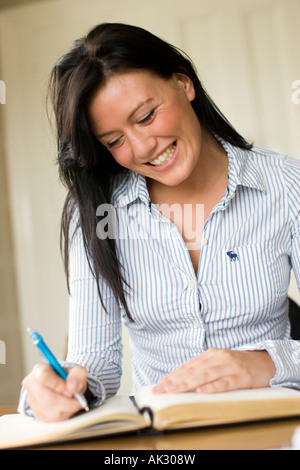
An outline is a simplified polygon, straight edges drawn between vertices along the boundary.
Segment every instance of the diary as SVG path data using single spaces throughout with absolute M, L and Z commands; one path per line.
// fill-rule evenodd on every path
M 62 422 L 48 423 L 20 414 L 6 415 L 0 418 L 0 449 L 9 448 L 16 448 L 83 439 L 94 437 L 101 437 L 145 430 L 163 431 L 247 422 L 300 416 L 300 391 L 282 387 L 232 391 L 224 393 L 210 394 L 198 394 L 194 392 L 175 394 L 152 394 L 152 385 L 140 389 L 133 399 L 119 395 L 105 400 L 103 404 L 87 412 L 82 412 L 70 419 Z

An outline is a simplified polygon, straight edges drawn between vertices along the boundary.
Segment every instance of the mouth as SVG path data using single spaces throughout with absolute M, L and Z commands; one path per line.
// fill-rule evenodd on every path
M 169 162 L 173 156 L 174 153 L 176 149 L 176 142 L 173 142 L 163 153 L 150 162 L 148 162 L 149 165 L 157 167 L 162 166 Z

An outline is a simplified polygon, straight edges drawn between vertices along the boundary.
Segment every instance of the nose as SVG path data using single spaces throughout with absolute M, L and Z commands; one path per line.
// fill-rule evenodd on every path
M 157 144 L 156 138 L 152 135 L 148 135 L 146 132 L 142 132 L 138 131 L 131 134 L 129 139 L 132 150 L 135 157 L 142 160 L 150 160 L 154 155 Z

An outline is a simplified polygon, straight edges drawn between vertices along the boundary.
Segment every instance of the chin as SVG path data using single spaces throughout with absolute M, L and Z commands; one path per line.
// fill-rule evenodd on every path
M 182 167 L 181 171 L 179 168 L 173 175 L 171 175 L 171 171 L 169 176 L 166 174 L 164 178 L 161 179 L 161 182 L 165 184 L 167 186 L 174 187 L 179 185 L 187 181 L 191 175 L 193 171 L 193 169 L 183 169 Z

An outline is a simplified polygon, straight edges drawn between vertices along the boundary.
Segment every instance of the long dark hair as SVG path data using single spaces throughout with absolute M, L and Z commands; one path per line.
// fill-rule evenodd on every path
M 79 224 L 82 230 L 84 246 L 93 273 L 97 282 L 100 299 L 103 304 L 98 280 L 103 277 L 111 288 L 117 300 L 124 308 L 130 319 L 124 288 L 126 284 L 123 278 L 116 252 L 114 240 L 110 237 L 103 240 L 98 239 L 96 233 L 96 208 L 101 204 L 110 202 L 110 190 L 109 183 L 112 176 L 124 169 L 117 164 L 107 149 L 97 141 L 90 128 L 87 110 L 90 100 L 94 93 L 104 85 L 111 76 L 133 69 L 142 69 L 150 71 L 165 79 L 171 78 L 174 73 L 184 73 L 191 79 L 194 85 L 196 96 L 192 103 L 195 112 L 202 126 L 208 131 L 216 134 L 230 143 L 244 149 L 250 149 L 251 145 L 235 130 L 212 101 L 201 84 L 191 60 L 183 52 L 142 28 L 118 23 L 104 23 L 93 28 L 86 37 L 76 41 L 72 50 L 62 57 L 53 69 L 50 82 L 50 89 L 57 130 L 59 176 L 68 189 L 68 193 L 63 210 L 61 227 L 62 245 L 65 267 L 68 280 L 69 248 L 69 237 L 70 223 L 76 207 L 79 211 Z

